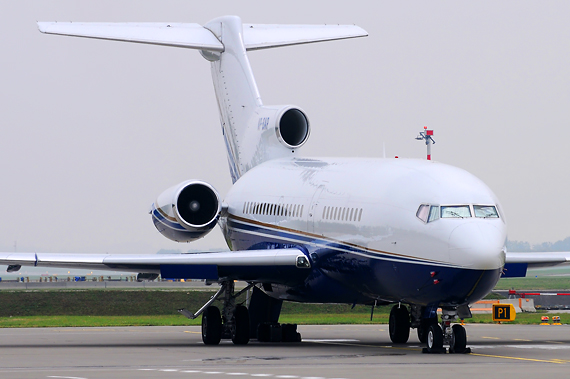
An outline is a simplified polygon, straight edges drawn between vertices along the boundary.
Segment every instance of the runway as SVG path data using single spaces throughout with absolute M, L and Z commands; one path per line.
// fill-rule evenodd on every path
M 298 326 L 304 341 L 300 343 L 259 343 L 255 341 L 246 346 L 235 346 L 228 341 L 214 347 L 206 347 L 201 343 L 200 327 L 147 327 L 0 329 L 0 378 L 70 378 L 74 379 L 125 378 L 149 379 L 154 378 L 177 379 L 219 378 L 352 379 L 379 377 L 426 377 L 451 378 L 476 376 L 497 377 L 536 377 L 570 372 L 570 326 L 537 326 L 467 324 L 468 342 L 474 353 L 467 355 L 437 355 L 423 354 L 414 332 L 406 345 L 390 344 L 386 325 Z

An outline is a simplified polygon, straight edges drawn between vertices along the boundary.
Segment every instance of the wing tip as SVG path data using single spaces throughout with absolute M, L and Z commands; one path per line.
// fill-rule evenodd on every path
M 51 25 L 51 22 L 44 22 L 36 21 L 38 28 L 41 33 L 47 33 L 47 28 L 50 23 Z

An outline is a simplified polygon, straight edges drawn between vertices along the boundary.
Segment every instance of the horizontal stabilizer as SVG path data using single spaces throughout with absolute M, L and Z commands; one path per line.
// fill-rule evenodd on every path
M 87 23 L 65 22 L 38 22 L 39 29 L 42 33 L 110 40 L 188 48 L 222 52 L 224 48 L 221 42 L 208 30 L 199 24 L 191 23 Z
M 243 37 L 246 50 L 252 50 L 263 49 L 282 46 L 303 44 L 333 40 L 361 37 L 369 35 L 365 30 L 355 25 L 280 25 L 258 24 L 243 24 Z
M 209 29 L 195 23 L 93 23 L 71 22 L 38 22 L 39 29 L 42 33 L 139 43 L 187 48 L 219 52 L 224 52 L 224 46 Z M 367 32 L 358 26 L 352 25 L 281 25 L 259 24 L 243 24 L 243 40 L 246 50 L 255 50 L 283 46 L 367 36 Z

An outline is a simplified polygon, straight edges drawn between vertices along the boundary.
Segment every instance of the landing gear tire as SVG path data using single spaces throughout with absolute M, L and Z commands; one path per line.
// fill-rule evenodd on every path
M 410 328 L 410 316 L 408 311 L 406 307 L 401 305 L 395 305 L 392 309 L 390 313 L 389 322 L 389 330 L 390 338 L 392 342 L 398 344 L 402 344 L 407 342 L 409 338 Z
M 248 343 L 250 338 L 250 326 L 249 313 L 247 308 L 242 305 L 238 305 L 235 309 L 234 314 L 235 330 L 232 336 L 232 342 L 236 345 L 244 345 Z
M 470 349 L 466 347 L 467 340 L 465 328 L 461 325 L 455 324 L 452 328 L 452 334 L 449 351 L 451 353 L 462 354 L 469 353 Z
M 441 327 L 437 324 L 433 324 L 429 326 L 427 337 L 427 353 L 441 353 L 446 351 L 443 348 L 443 333 Z
M 429 319 L 422 319 L 419 326 L 417 328 L 417 334 L 418 338 L 421 343 L 425 343 L 427 342 L 427 338 L 428 332 L 430 325 L 435 324 L 437 324 L 437 320 L 436 318 L 433 318 Z
M 214 306 L 209 306 L 204 312 L 202 316 L 202 339 L 205 345 L 217 345 L 220 343 L 222 332 L 222 321 L 220 312 L 218 308 Z

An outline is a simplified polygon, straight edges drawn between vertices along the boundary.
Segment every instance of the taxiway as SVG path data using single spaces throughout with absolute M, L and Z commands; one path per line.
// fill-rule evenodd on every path
M 467 324 L 468 342 L 474 353 L 467 355 L 438 355 L 422 354 L 421 347 L 414 333 L 406 345 L 390 344 L 386 325 L 298 326 L 304 341 L 300 343 L 260 343 L 253 341 L 245 346 L 234 346 L 228 341 L 213 347 L 203 346 L 199 327 L 144 327 L 74 328 L 0 329 L 0 378 L 71 378 L 75 379 L 124 378 L 150 379 L 155 378 L 175 379 L 184 378 L 225 378 L 334 379 L 338 378 L 351 379 L 378 377 L 436 377 L 440 378 L 475 377 L 536 377 L 570 372 L 570 326 L 536 326 Z

